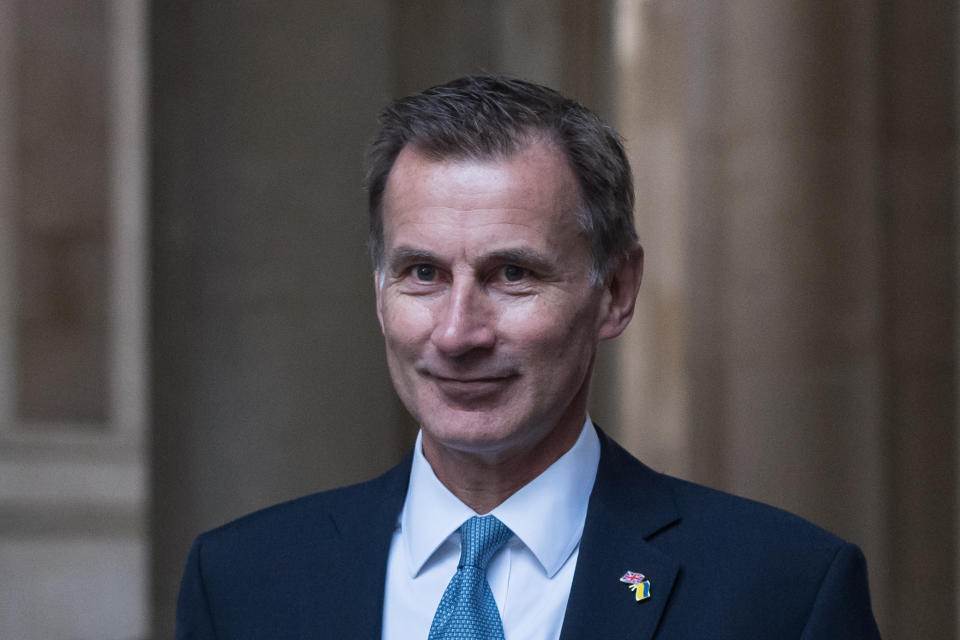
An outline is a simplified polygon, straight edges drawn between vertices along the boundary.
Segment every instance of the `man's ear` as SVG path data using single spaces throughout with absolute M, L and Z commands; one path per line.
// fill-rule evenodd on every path
M 373 272 L 374 280 L 376 307 L 376 312 L 381 329 L 381 332 L 384 333 L 384 327 L 382 307 L 382 296 L 383 274 L 380 269 L 377 269 Z
M 629 323 L 634 313 L 635 304 L 643 273 L 643 249 L 639 245 L 635 248 L 630 250 L 626 256 L 619 264 L 612 273 L 608 274 L 607 281 L 604 285 L 603 308 L 597 337 L 602 340 L 615 338 L 620 335 Z

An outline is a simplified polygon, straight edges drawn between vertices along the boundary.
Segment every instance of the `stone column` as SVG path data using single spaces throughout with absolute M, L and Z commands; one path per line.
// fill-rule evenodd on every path
M 584 3 L 577 0 L 466 0 L 455 2 L 447 0 L 398 0 L 395 18 L 395 70 L 398 95 L 405 95 L 465 74 L 504 73 L 551 86 L 579 100 L 605 117 L 612 117 L 612 96 L 616 77 L 610 45 L 612 30 L 612 3 L 607 0 Z
M 881 604 L 891 611 L 890 637 L 948 637 L 956 631 L 958 594 L 953 567 L 958 553 L 957 492 L 957 474 L 954 455 L 957 439 L 956 377 L 957 279 L 957 3 L 945 0 L 917 5 L 904 0 L 879 4 L 879 159 L 876 215 L 881 223 L 883 386 L 887 475 L 890 587 Z
M 322 2 L 318 3 L 156 3 L 152 4 L 153 364 L 152 522 L 155 638 L 172 638 L 174 603 L 189 541 L 201 531 L 271 503 L 374 476 L 397 461 L 408 446 L 413 431 L 390 386 L 373 301 L 373 280 L 365 246 L 367 220 L 362 182 L 362 155 L 379 109 L 391 96 L 389 2 Z
M 622 435 L 636 453 L 656 465 L 708 484 L 791 509 L 862 545 L 869 559 L 876 612 L 884 631 L 893 637 L 943 637 L 954 630 L 955 478 L 955 250 L 956 9 L 952 3 L 809 2 L 740 0 L 720 3 L 623 0 L 618 7 L 619 116 L 638 172 L 638 226 L 647 246 L 648 270 L 636 322 L 619 353 L 621 390 L 618 412 L 635 431 Z

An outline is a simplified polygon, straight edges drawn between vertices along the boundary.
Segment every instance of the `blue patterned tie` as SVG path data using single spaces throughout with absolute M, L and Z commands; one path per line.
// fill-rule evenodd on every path
M 474 516 L 461 526 L 461 557 L 457 571 L 446 588 L 434 617 L 427 640 L 504 640 L 504 635 L 500 615 L 486 576 L 486 566 L 490 559 L 513 534 L 508 527 L 493 516 Z

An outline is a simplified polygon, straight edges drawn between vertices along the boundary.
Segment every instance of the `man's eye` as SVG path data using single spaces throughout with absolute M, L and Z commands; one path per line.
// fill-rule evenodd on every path
M 521 267 L 514 265 L 506 265 L 502 271 L 504 279 L 509 282 L 516 282 L 522 280 L 527 274 L 527 270 Z
M 432 265 L 424 264 L 413 266 L 413 273 L 417 280 L 425 282 L 432 282 L 436 277 L 436 268 Z

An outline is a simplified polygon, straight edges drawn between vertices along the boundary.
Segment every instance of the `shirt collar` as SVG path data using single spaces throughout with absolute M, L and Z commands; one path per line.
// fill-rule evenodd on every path
M 542 473 L 490 512 L 509 527 L 538 560 L 548 577 L 555 575 L 579 543 L 583 530 L 589 498 L 594 482 L 600 456 L 600 442 L 589 415 L 576 442 L 569 450 Z M 422 434 L 417 434 L 408 492 L 400 520 L 411 576 L 416 576 L 441 544 L 468 519 L 477 514 L 449 491 L 437 478 L 422 452 Z

